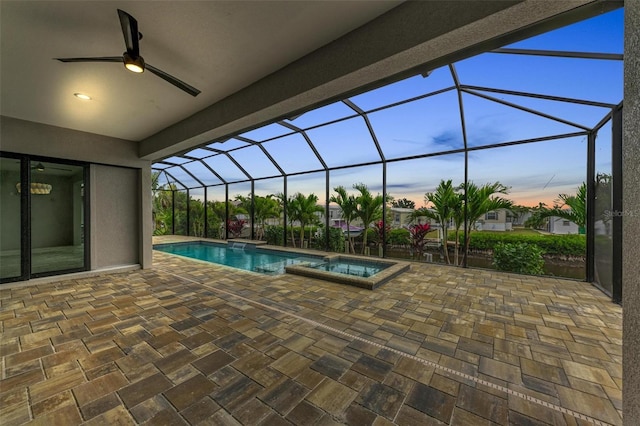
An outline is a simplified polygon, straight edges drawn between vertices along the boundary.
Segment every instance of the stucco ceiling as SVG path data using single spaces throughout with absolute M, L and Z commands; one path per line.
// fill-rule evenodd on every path
M 0 113 L 6 116 L 135 141 L 142 140 L 224 98 L 360 26 L 397 5 L 400 1 L 328 1 L 324 2 L 224 1 L 4 1 L 0 3 L 1 33 L 0 84 L 1 92 Z M 141 54 L 148 63 L 175 76 L 203 92 L 194 98 L 150 73 L 133 74 L 117 63 L 61 63 L 52 59 L 57 57 L 118 56 L 125 50 L 116 8 L 123 9 L 135 17 L 144 36 L 140 43 Z M 82 101 L 72 95 L 77 92 L 89 94 L 94 100 Z

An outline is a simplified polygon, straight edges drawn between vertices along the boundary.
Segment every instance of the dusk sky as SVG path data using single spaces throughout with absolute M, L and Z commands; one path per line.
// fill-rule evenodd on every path
M 622 100 L 623 86 L 622 61 L 548 57 L 487 53 L 453 64 L 461 84 L 543 94 L 617 104 Z M 551 141 L 469 152 L 469 180 L 478 184 L 499 181 L 511 188 L 508 198 L 517 204 L 535 206 L 541 201 L 551 205 L 560 193 L 573 193 L 586 178 L 586 135 Z M 458 149 L 464 147 L 457 92 L 451 90 L 441 94 L 368 114 L 369 118 L 386 160 Z M 463 102 L 468 146 L 473 147 L 583 131 L 581 127 L 559 122 L 500 104 L 473 94 L 463 93 Z M 330 121 L 354 115 L 354 111 L 341 102 L 314 110 L 288 121 L 306 132 L 329 168 L 381 160 L 362 117 L 357 117 L 323 126 L 313 127 Z M 504 47 L 589 52 L 623 53 L 623 9 Z M 464 154 L 454 154 L 407 161 L 389 162 L 387 166 L 387 192 L 394 197 L 413 199 L 418 207 L 424 205 L 424 194 L 434 190 L 441 179 L 452 179 L 456 185 L 464 180 Z M 350 98 L 354 104 L 366 111 L 455 85 L 450 68 L 435 69 L 427 78 L 417 76 Z M 480 93 L 558 117 L 576 125 L 591 128 L 608 113 L 610 109 L 486 92 Z M 293 134 L 264 143 L 265 148 L 287 174 L 323 168 L 301 134 Z M 330 188 L 341 185 L 350 189 L 354 183 L 365 182 L 373 193 L 382 192 L 382 165 L 331 171 Z M 253 178 L 278 175 L 279 171 L 256 145 L 230 153 Z M 325 172 L 307 175 L 289 176 L 287 192 L 315 193 L 321 202 L 325 201 Z M 597 171 L 610 173 L 611 163 L 610 137 L 611 128 L 608 124 L 599 133 L 597 143 Z M 208 165 L 229 181 L 248 179 L 225 155 L 205 159 Z M 250 139 L 261 141 L 291 133 L 290 129 L 278 124 L 272 124 L 240 135 Z M 258 195 L 282 192 L 282 178 L 256 181 L 255 186 Z M 186 167 L 210 186 L 221 182 L 201 165 L 186 163 Z M 251 192 L 247 182 L 229 185 L 230 198 Z M 235 138 L 223 143 L 210 144 L 212 148 L 228 150 L 247 144 Z M 186 173 L 170 170 L 174 176 L 189 186 L 198 186 Z M 209 189 L 209 199 L 224 200 L 224 190 L 223 186 Z M 195 149 L 189 155 L 200 157 L 211 153 Z M 202 190 L 191 190 L 194 197 L 202 198 Z

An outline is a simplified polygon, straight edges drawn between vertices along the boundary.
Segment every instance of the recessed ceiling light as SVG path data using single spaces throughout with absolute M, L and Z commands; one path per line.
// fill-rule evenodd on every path
M 90 100 L 93 99 L 89 96 L 85 94 L 81 93 L 74 93 L 74 97 L 75 96 L 80 99 L 85 100 Z

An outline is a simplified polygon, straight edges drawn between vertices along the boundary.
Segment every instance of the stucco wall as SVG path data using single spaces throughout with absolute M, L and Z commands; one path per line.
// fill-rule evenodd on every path
M 91 163 L 90 189 L 91 205 L 90 237 L 91 241 L 91 269 L 95 269 L 126 264 L 139 264 L 143 267 L 151 266 L 152 249 L 151 198 L 150 190 L 145 192 L 143 188 L 150 188 L 150 162 L 138 158 L 138 142 L 123 140 L 1 116 L 0 121 L 0 138 L 2 151 L 61 159 L 73 160 Z M 68 215 L 73 221 L 73 210 Z
M 624 425 L 634 426 L 640 424 L 640 309 L 640 261 L 640 191 L 640 119 L 640 76 L 638 72 L 640 68 L 640 1 L 635 1 L 625 1 L 624 76 L 623 144 L 623 209 L 621 213 L 623 220 L 623 245 L 622 249 L 623 263 L 622 274 L 623 296 L 623 389 Z
M 135 264 L 140 263 L 139 240 L 140 231 L 139 204 L 140 193 L 138 172 L 134 169 L 96 165 L 91 165 L 90 171 L 91 193 L 91 265 L 93 270 L 110 266 Z

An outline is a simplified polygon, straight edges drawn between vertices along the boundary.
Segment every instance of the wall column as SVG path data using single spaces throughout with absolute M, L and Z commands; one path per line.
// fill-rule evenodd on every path
M 640 262 L 640 176 L 640 104 L 640 18 L 640 1 L 625 1 L 624 70 L 624 94 L 622 150 L 623 192 L 623 240 L 622 245 L 623 327 L 623 410 L 624 425 L 640 425 Z

